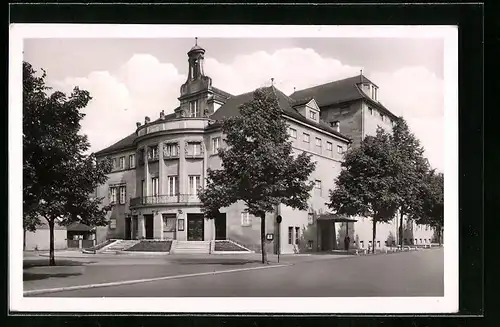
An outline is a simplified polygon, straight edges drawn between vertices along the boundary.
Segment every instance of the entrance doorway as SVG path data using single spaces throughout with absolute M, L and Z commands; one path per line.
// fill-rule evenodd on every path
M 125 238 L 126 240 L 130 240 L 131 238 L 131 218 L 125 218 Z
M 154 237 L 153 223 L 154 223 L 152 214 L 148 214 L 150 215 L 144 215 L 145 223 L 145 238 L 148 239 L 153 239 Z
M 215 221 L 215 239 L 218 240 L 226 240 L 226 215 L 225 213 L 221 213 L 216 216 Z
M 187 231 L 187 237 L 188 241 L 203 241 L 204 239 L 204 218 L 203 214 L 187 214 L 187 224 L 188 222 Z

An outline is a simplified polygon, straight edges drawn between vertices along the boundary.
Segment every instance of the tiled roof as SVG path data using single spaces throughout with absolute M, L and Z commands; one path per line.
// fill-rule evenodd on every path
M 211 87 L 214 92 L 214 93 L 228 97 L 234 96 L 233 95 L 216 87 L 213 86 Z
M 349 139 L 348 137 L 338 132 L 329 126 L 324 122 L 317 123 L 308 119 L 302 115 L 295 109 L 292 107 L 296 105 L 296 103 L 293 99 L 286 95 L 281 91 L 273 86 L 264 88 L 265 91 L 275 93 L 278 101 L 279 106 L 285 115 L 323 130 L 341 137 L 345 139 Z M 215 121 L 219 121 L 229 117 L 239 115 L 239 107 L 243 104 L 253 100 L 253 92 L 254 91 L 235 96 L 228 99 L 225 104 L 220 107 L 210 118 Z M 208 128 L 214 128 L 221 125 L 219 123 L 214 123 Z
M 367 100 L 372 105 L 376 106 L 395 118 L 395 115 L 388 109 L 379 102 L 373 100 L 361 90 L 358 86 L 359 83 L 364 82 L 370 83 L 376 85 L 370 80 L 362 75 L 358 75 L 349 78 L 343 79 L 297 91 L 296 91 L 289 96 L 296 101 L 303 101 L 312 97 L 315 99 L 319 107 L 338 104 L 351 101 L 363 99 Z
M 109 153 L 110 153 L 124 149 L 129 148 L 132 146 L 134 141 L 136 137 L 137 136 L 135 132 L 115 143 L 95 153 L 96 156 L 103 155 Z

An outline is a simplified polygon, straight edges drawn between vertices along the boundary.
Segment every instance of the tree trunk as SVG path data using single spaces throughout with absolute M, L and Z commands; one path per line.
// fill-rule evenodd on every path
M 27 231 L 28 230 L 24 229 L 23 240 L 23 251 L 27 250 L 26 249 L 26 239 Z
M 261 213 L 261 244 L 262 262 L 263 264 L 267 263 L 267 255 L 265 249 L 265 241 L 266 243 L 265 236 L 265 227 L 266 229 L 265 222 L 265 213 Z
M 48 220 L 49 226 L 50 239 L 49 244 L 49 264 L 50 266 L 54 266 L 56 265 L 55 261 L 54 248 L 54 220 L 52 219 L 50 220 Z
M 375 244 L 376 234 L 376 221 L 377 220 L 373 219 L 372 236 L 372 252 L 374 255 L 375 251 L 375 246 L 376 242 Z
M 440 226 L 438 226 L 438 242 L 440 247 L 442 244 L 441 236 L 442 234 L 442 227 Z
M 403 208 L 400 208 L 400 218 L 399 235 L 399 245 L 401 246 L 401 250 L 403 247 L 403 230 L 404 232 L 403 225 L 403 217 L 404 215 Z

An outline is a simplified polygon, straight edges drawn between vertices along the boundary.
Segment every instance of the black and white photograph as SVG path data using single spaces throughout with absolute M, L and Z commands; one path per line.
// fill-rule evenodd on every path
M 458 311 L 458 56 L 457 27 L 447 26 L 363 26 L 117 25 L 12 24 L 10 32 L 9 110 L 10 166 L 21 167 L 9 174 L 9 263 L 10 307 L 12 311 L 102 312 L 383 313 L 452 313 Z

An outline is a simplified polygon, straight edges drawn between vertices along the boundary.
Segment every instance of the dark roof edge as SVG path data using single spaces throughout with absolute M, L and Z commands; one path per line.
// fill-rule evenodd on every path
M 349 137 L 338 132 L 330 129 L 326 129 L 326 127 L 319 125 L 321 126 L 315 126 L 304 121 L 294 117 L 286 112 L 282 112 L 282 116 L 283 115 L 287 116 L 287 118 L 293 119 L 300 122 L 300 123 L 309 127 L 312 128 L 318 129 L 326 133 L 328 133 L 336 136 L 337 137 L 341 138 L 351 143 L 352 141 Z
M 136 145 L 128 145 L 118 148 L 117 148 L 110 150 L 106 150 L 106 149 L 95 152 L 94 153 L 95 156 L 98 157 L 109 155 L 117 153 L 122 152 L 125 150 L 129 150 L 137 148 L 134 146 Z

